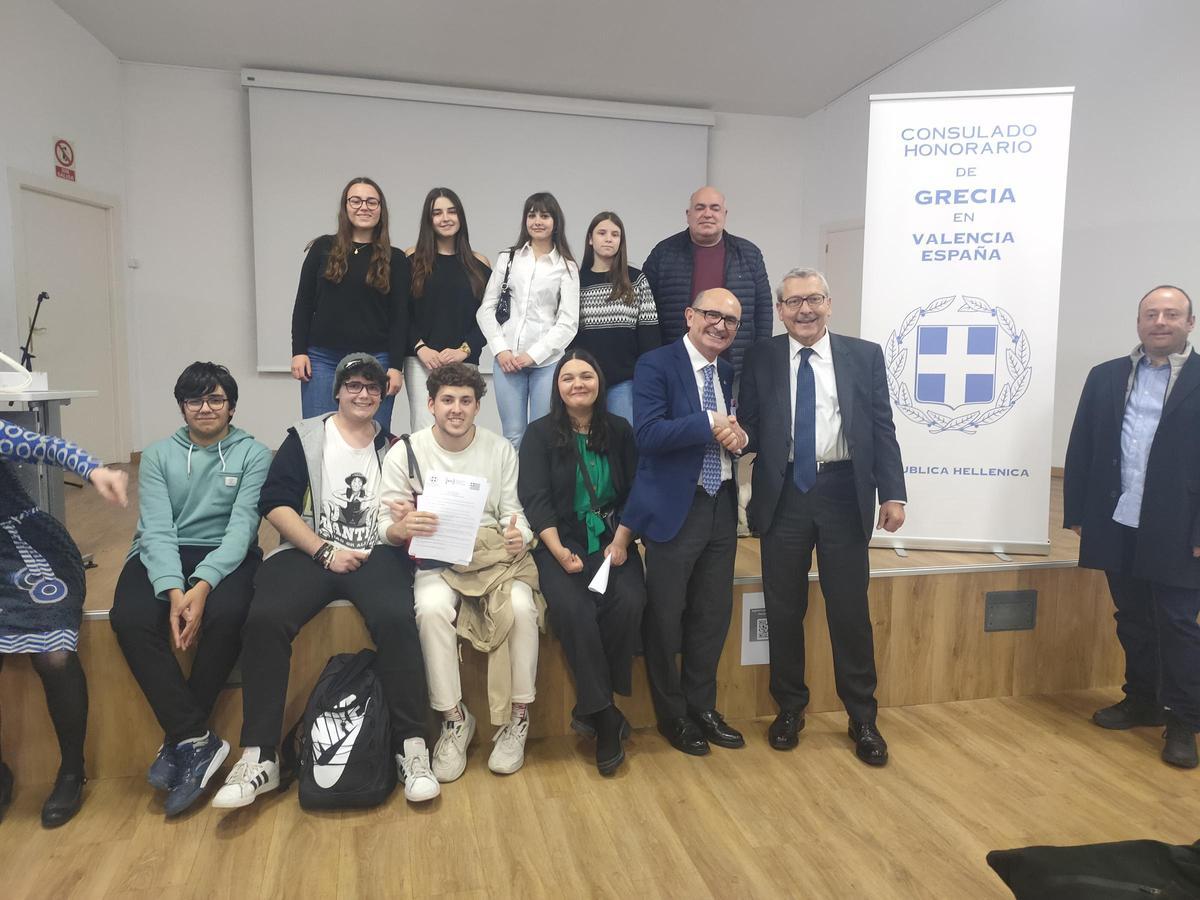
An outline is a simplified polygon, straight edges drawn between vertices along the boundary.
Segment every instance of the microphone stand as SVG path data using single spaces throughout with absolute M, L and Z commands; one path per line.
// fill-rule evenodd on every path
M 49 298 L 48 293 L 44 291 L 37 294 L 35 310 L 30 325 L 26 343 L 21 349 L 22 350 L 20 363 L 26 370 L 32 372 L 32 362 L 35 357 L 31 351 L 32 345 L 32 341 L 40 308 L 43 302 Z

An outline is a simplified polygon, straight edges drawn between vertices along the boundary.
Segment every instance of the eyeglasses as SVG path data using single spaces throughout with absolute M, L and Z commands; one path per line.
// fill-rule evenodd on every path
M 709 325 L 714 326 L 720 323 L 724 323 L 726 329 L 730 331 L 736 331 L 742 323 L 738 317 L 722 315 L 719 311 L 691 306 L 690 309 L 703 316 L 705 322 Z
M 351 395 L 358 395 L 365 389 L 368 395 L 372 397 L 381 397 L 382 389 L 379 384 L 356 381 L 346 381 L 343 385 Z
M 828 295 L 821 293 L 805 296 L 792 296 L 778 302 L 790 310 L 797 310 L 807 304 L 810 309 L 815 309 L 829 300 Z
M 364 198 L 356 196 L 349 196 L 346 202 L 349 207 L 356 210 L 365 206 L 368 210 L 373 211 L 380 207 L 380 201 L 376 198 Z
M 223 395 L 210 394 L 202 397 L 186 399 L 183 402 L 184 407 L 191 412 L 197 412 L 201 410 L 206 403 L 212 411 L 218 411 L 224 408 L 228 402 L 228 398 Z

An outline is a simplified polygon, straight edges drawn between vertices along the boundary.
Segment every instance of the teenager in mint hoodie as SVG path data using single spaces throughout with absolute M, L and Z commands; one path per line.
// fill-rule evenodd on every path
M 225 367 L 209 362 L 195 362 L 182 371 L 173 391 L 185 423 L 170 437 L 150 445 L 141 456 L 139 480 L 139 520 L 130 553 L 117 584 L 110 621 L 128 663 L 164 732 L 164 740 L 148 774 L 148 782 L 167 793 L 164 806 L 167 816 L 179 815 L 197 799 L 229 753 L 229 745 L 209 729 L 209 718 L 215 701 L 241 651 L 241 630 L 253 595 L 253 580 L 262 555 L 257 543 L 259 494 L 272 460 L 269 449 L 230 423 L 239 398 L 236 381 Z M 189 677 L 184 676 L 173 650 L 197 647 Z

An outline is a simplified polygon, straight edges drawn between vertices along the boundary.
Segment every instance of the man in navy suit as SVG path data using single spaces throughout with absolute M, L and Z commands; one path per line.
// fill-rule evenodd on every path
M 736 458 L 748 441 L 732 413 L 733 366 L 719 356 L 733 341 L 741 320 L 741 305 L 730 291 L 718 288 L 701 292 L 684 312 L 688 332 L 679 340 L 643 355 L 637 362 L 634 379 L 634 424 L 640 459 L 635 478 L 621 522 L 641 534 L 646 551 L 647 606 L 643 624 L 644 654 L 659 729 L 675 748 L 694 756 L 709 753 L 709 742 L 733 749 L 745 745 L 741 734 L 726 723 L 716 708 L 716 671 L 730 622 L 737 519 Z
M 1095 712 L 1094 723 L 1108 729 L 1166 725 L 1163 761 L 1181 768 L 1196 768 L 1198 761 L 1195 734 L 1200 728 L 1200 467 L 1200 359 L 1188 341 L 1195 322 L 1191 300 L 1181 288 L 1160 285 L 1145 295 L 1139 303 L 1137 325 L 1140 343 L 1130 354 L 1095 366 L 1086 381 L 1070 437 L 1064 469 L 1064 526 L 1081 535 L 1079 566 L 1105 570 L 1116 610 L 1116 631 L 1126 656 L 1125 700 Z
M 770 689 L 781 711 L 768 732 L 770 746 L 783 751 L 796 747 L 810 693 L 805 682 L 804 619 L 807 608 L 808 576 L 815 547 L 833 653 L 836 688 L 850 718 L 849 733 L 860 760 L 879 767 L 888 761 L 887 745 L 876 726 L 876 675 L 868 600 L 868 543 L 873 530 L 876 496 L 881 503 L 877 526 L 893 533 L 903 524 L 906 495 L 900 452 L 896 439 L 881 348 L 877 344 L 828 332 L 827 323 L 833 308 L 828 285 L 820 271 L 793 268 L 776 289 L 776 310 L 788 333 L 771 338 L 745 365 L 739 396 L 739 420 L 750 440 L 747 449 L 756 452 L 749 509 L 750 524 L 759 531 L 770 651 Z

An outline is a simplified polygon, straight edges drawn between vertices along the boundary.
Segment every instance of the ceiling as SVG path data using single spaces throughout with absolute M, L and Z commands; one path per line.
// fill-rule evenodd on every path
M 61 7 L 121 60 L 235 70 L 251 67 L 531 93 L 694 107 L 718 111 L 805 116 L 1002 0 L 746 0 L 592 0 L 586 3 L 538 0 L 430 0 L 418 3 L 371 0 L 55 0 Z

